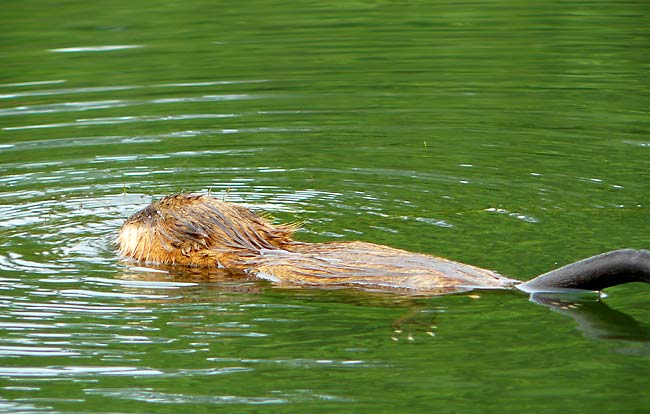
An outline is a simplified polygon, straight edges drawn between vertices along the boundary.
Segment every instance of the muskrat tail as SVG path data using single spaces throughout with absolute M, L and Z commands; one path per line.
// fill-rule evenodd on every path
M 631 282 L 643 282 L 650 283 L 650 250 L 621 249 L 605 253 L 581 260 L 541 275 L 516 287 L 527 292 L 561 289 L 578 289 L 599 291 L 608 287 Z

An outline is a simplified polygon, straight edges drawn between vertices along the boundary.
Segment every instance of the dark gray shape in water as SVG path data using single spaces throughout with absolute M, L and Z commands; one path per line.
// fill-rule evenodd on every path
M 525 292 L 555 291 L 561 289 L 601 290 L 611 286 L 633 282 L 643 282 L 650 283 L 650 250 L 621 249 L 605 253 L 581 260 L 541 275 L 516 287 Z

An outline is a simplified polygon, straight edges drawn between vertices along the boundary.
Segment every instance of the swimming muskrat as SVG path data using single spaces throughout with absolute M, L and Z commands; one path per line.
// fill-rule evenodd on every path
M 166 197 L 153 203 L 128 218 L 121 228 L 117 241 L 119 251 L 123 256 L 147 263 L 209 268 L 217 268 L 234 275 L 248 275 L 286 285 L 306 285 L 330 287 L 356 287 L 371 290 L 400 291 L 421 295 L 431 295 L 455 292 L 476 288 L 518 288 L 527 292 L 566 289 L 600 290 L 610 286 L 637 281 L 650 282 L 650 251 L 626 249 L 613 251 L 582 260 L 552 271 L 526 282 L 508 278 L 492 271 L 438 257 L 415 253 L 380 245 L 363 242 L 304 243 L 290 238 L 298 226 L 290 224 L 275 225 L 242 206 L 217 200 L 208 196 L 188 194 L 179 194 Z

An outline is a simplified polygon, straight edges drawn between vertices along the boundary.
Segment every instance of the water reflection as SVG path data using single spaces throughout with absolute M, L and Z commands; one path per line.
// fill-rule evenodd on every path
M 267 397 L 250 397 L 226 395 L 192 395 L 157 392 L 147 389 L 134 389 L 126 390 L 122 388 L 116 389 L 87 389 L 85 392 L 90 395 L 95 394 L 116 398 L 154 403 L 175 404 L 277 404 L 283 404 L 289 401 L 284 398 L 271 396 Z
M 264 97 L 263 95 L 242 94 L 211 94 L 199 96 L 187 97 L 160 98 L 148 100 L 109 100 L 76 102 L 78 101 L 49 104 L 25 106 L 23 105 L 17 107 L 0 109 L 0 116 L 30 115 L 69 112 L 82 112 L 94 110 L 123 108 L 129 106 L 158 104 L 214 102 L 240 100 L 260 99 Z
M 84 46 L 50 49 L 47 51 L 58 53 L 66 53 L 89 52 L 100 52 L 121 50 L 141 48 L 145 46 L 142 45 L 105 45 L 101 46 Z
M 578 329 L 590 338 L 601 340 L 631 341 L 640 342 L 650 342 L 650 326 L 637 320 L 631 316 L 621 311 L 613 309 L 599 299 L 586 299 L 580 300 L 572 299 L 570 295 L 543 293 L 537 293 L 530 296 L 532 302 L 545 306 L 559 313 L 573 318 L 578 323 Z
M 142 376 L 159 375 L 163 372 L 152 369 L 145 369 L 133 367 L 114 367 L 106 366 L 100 367 L 78 366 L 64 366 L 66 367 L 54 368 L 6 367 L 0 367 L 0 376 L 21 377 L 50 377 L 67 376 L 76 377 L 90 375 L 123 376 Z
M 198 119 L 217 119 L 238 117 L 238 114 L 213 114 L 191 114 L 173 115 L 151 116 L 129 116 L 105 118 L 77 119 L 73 122 L 69 122 L 50 124 L 33 124 L 21 126 L 5 127 L 2 129 L 8 131 L 15 130 L 38 129 L 85 126 L 96 125 L 112 125 L 125 123 L 148 122 L 157 122 L 182 121 Z
M 532 293 L 529 300 L 572 318 L 578 323 L 578 329 L 590 338 L 599 340 L 616 341 L 650 342 L 650 326 L 640 322 L 623 312 L 611 308 L 601 300 L 599 292 L 581 291 L 568 291 L 564 293 Z M 328 289 L 333 295 L 309 294 L 302 287 L 288 288 L 284 287 L 285 292 L 294 292 L 301 297 L 307 296 L 319 300 L 339 300 L 345 303 L 355 303 L 361 306 L 383 306 L 403 308 L 404 314 L 393 321 L 386 321 L 386 325 L 392 326 L 393 334 L 391 338 L 395 341 L 413 341 L 417 335 L 421 341 L 422 335 L 435 338 L 438 325 L 444 323 L 444 309 L 439 307 L 431 307 L 431 304 L 424 305 L 421 297 L 388 292 L 375 292 L 356 289 L 342 288 Z M 182 286 L 210 281 L 210 288 L 218 292 L 238 292 L 256 295 L 273 288 L 262 281 L 249 278 L 242 280 L 242 275 L 233 275 L 219 270 L 207 271 L 203 269 L 176 269 L 164 275 Z M 165 286 L 171 282 L 158 282 L 161 278 L 160 270 L 135 267 L 121 276 L 122 283 L 145 287 L 149 284 Z M 479 299 L 483 296 L 498 293 L 478 290 L 463 295 L 472 299 Z M 188 298 L 178 297 L 181 302 Z M 441 291 L 440 295 L 450 292 Z M 518 296 L 523 296 L 517 292 L 513 293 Z M 251 304 L 242 307 L 259 305 Z
M 268 80 L 260 79 L 255 80 L 223 80 L 204 82 L 171 83 L 167 84 L 137 85 L 105 86 L 82 87 L 76 88 L 46 89 L 0 94 L 0 99 L 10 99 L 41 96 L 49 96 L 107 92 L 124 91 L 146 88 L 176 88 L 199 87 L 227 85 L 251 84 L 268 82 Z M 0 85 L 0 87 L 23 87 L 65 83 L 65 80 L 56 80 L 52 81 L 39 81 L 15 83 Z

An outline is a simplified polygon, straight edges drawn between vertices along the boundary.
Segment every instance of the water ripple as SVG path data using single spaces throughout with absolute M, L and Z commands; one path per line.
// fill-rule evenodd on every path
M 36 86 L 54 84 L 59 84 L 64 83 L 67 81 L 65 80 L 60 79 L 56 80 L 34 81 L 14 83 L 0 84 L 0 87 L 15 87 Z
M 184 82 L 163 84 L 153 85 L 153 87 L 201 87 L 205 86 L 228 85 L 245 84 L 258 83 L 262 83 L 269 82 L 268 80 L 261 79 L 257 80 L 238 80 L 232 81 L 224 80 L 216 81 L 194 82 Z
M 279 404 L 283 404 L 289 402 L 285 398 L 269 396 L 270 397 L 249 397 L 229 395 L 198 395 L 178 394 L 159 392 L 148 389 L 138 389 L 110 388 L 108 389 L 86 389 L 85 393 L 104 396 L 113 398 L 147 402 L 147 403 L 176 404 Z
M 8 346 L 0 346 L 0 358 L 10 356 L 43 356 L 47 357 L 58 356 L 67 356 L 80 355 L 79 353 L 72 350 L 52 347 L 30 347 Z
M 127 306 L 111 306 L 106 304 L 92 305 L 86 302 L 70 303 L 39 303 L 20 301 L 14 301 L 13 306 L 23 309 L 28 309 L 60 313 L 67 313 L 71 312 L 79 314 L 108 315 L 121 314 L 126 313 L 130 314 L 139 313 L 151 314 L 153 310 L 147 307 Z
M 186 287 L 197 286 L 197 283 L 189 282 L 165 281 L 147 281 L 135 280 L 113 279 L 94 277 L 86 277 L 84 281 L 95 282 L 101 285 L 117 285 L 125 287 L 155 289 L 177 289 Z M 141 271 L 167 274 L 170 272 L 141 267 L 132 267 L 128 270 L 143 272 Z
M 10 93 L 8 94 L 0 94 L 0 99 L 10 99 L 27 97 L 61 95 L 88 93 L 110 92 L 148 88 L 174 88 L 214 86 L 225 85 L 232 85 L 258 83 L 268 82 L 268 80 L 259 79 L 261 80 L 225 80 L 201 82 L 154 84 L 145 86 L 141 85 L 129 85 L 86 87 L 40 90 Z M 11 87 L 48 84 L 62 83 L 66 81 L 44 81 L 42 82 L 31 82 L 12 84 L 5 84 L 0 86 Z
M 96 46 L 74 47 L 48 49 L 49 52 L 60 53 L 65 53 L 88 52 L 97 52 L 112 51 L 130 49 L 140 48 L 145 47 L 142 45 L 105 45 L 101 46 Z
M 147 368 L 116 366 L 97 367 L 87 366 L 66 366 L 64 367 L 41 367 L 37 368 L 27 367 L 0 367 L 0 376 L 7 376 L 12 378 L 17 377 L 42 377 L 65 376 L 70 376 L 75 377 L 87 375 L 129 376 L 143 376 L 160 375 L 164 372 L 155 369 Z
M 182 130 L 153 135 L 117 136 L 73 137 L 44 140 L 17 141 L 10 144 L 0 145 L 1 152 L 16 151 L 20 151 L 33 148 L 43 149 L 48 148 L 98 146 L 110 144 L 131 144 L 154 143 L 167 139 L 190 138 L 208 135 L 237 134 L 252 133 L 282 133 L 286 132 L 291 133 L 310 132 L 315 129 L 303 127 L 256 127 L 254 128 L 202 129 Z M 38 166 L 34 163 L 24 164 L 15 164 L 5 163 L 3 167 L 25 168 L 26 164 L 31 168 Z M 58 165 L 63 164 L 60 162 L 48 162 L 45 164 L 40 162 L 38 165 Z M 246 151 L 255 151 L 255 149 L 250 148 Z
M 167 299 L 180 298 L 180 296 L 159 295 L 151 294 L 134 294 L 130 293 L 108 292 L 104 292 L 85 289 L 67 289 L 58 291 L 59 294 L 65 297 L 75 297 L 86 298 L 84 297 L 96 298 L 103 297 L 108 298 L 131 299 Z
M 30 115 L 37 114 L 72 112 L 79 112 L 92 110 L 122 108 L 130 106 L 158 104 L 179 103 L 190 103 L 213 102 L 243 100 L 260 99 L 266 96 L 261 95 L 243 94 L 230 94 L 216 95 L 212 94 L 193 97 L 160 98 L 148 100 L 110 100 L 75 102 L 68 102 L 51 104 L 24 106 L 19 106 L 11 108 L 0 109 L 0 116 Z
M 22 106 L 0 109 L 0 116 L 8 116 L 23 115 L 40 114 L 66 112 L 77 111 L 83 111 L 100 109 L 117 108 L 129 105 L 125 101 L 117 100 L 104 100 L 100 101 L 74 102 L 69 102 L 53 104 Z
M 8 99 L 28 97 L 41 96 L 62 95 L 86 93 L 109 92 L 128 90 L 131 90 L 141 88 L 140 86 L 102 86 L 100 87 L 85 87 L 62 89 L 39 90 L 33 91 L 18 92 L 7 94 L 0 94 L 0 99 Z
M 42 263 L 21 259 L 19 255 L 15 254 L 7 256 L 0 255 L 0 270 L 22 271 L 35 274 L 59 274 L 66 267 L 52 263 Z M 8 220 L 7 225 L 11 226 L 26 225 L 30 225 L 35 223 L 35 221 L 21 219 L 17 220 Z M 5 280 L 0 280 L 0 288 L 9 283 L 11 288 L 15 288 L 16 286 L 13 282 L 6 282 L 6 278 Z
M 3 130 L 19 130 L 34 129 L 55 128 L 75 126 L 106 125 L 141 122 L 176 121 L 181 120 L 204 119 L 213 119 L 238 117 L 238 114 L 184 114 L 180 115 L 148 116 L 129 116 L 85 119 L 78 119 L 73 122 L 67 122 L 48 124 L 40 124 L 9 127 L 4 127 Z
M 528 215 L 509 211 L 505 209 L 501 208 L 488 208 L 483 211 L 491 212 L 492 213 L 503 214 L 507 216 L 527 222 L 532 223 L 537 223 L 540 221 L 536 218 Z

